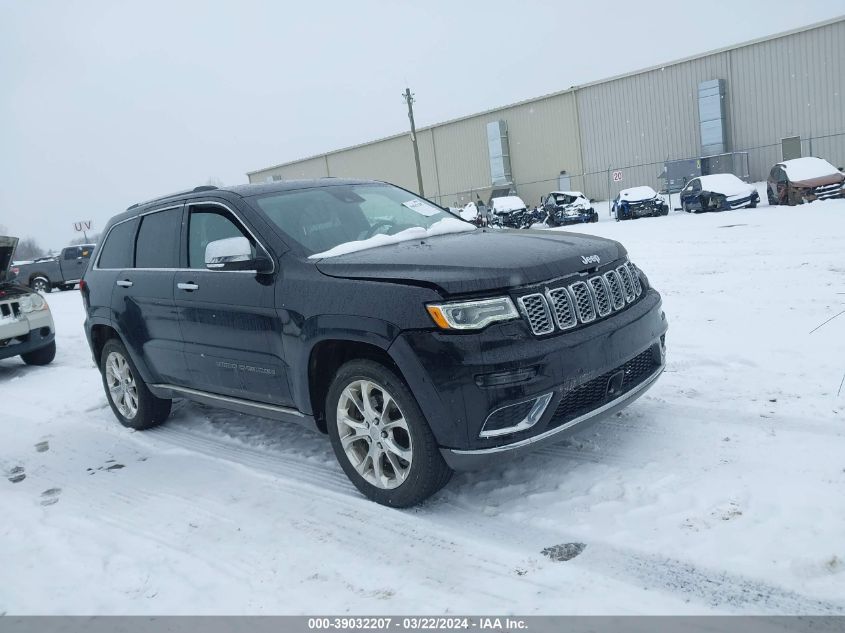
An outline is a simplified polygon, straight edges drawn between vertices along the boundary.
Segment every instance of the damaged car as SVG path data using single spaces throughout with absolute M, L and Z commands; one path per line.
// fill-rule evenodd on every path
M 56 351 L 54 322 L 47 302 L 41 295 L 9 278 L 9 271 L 13 254 L 18 242 L 16 237 L 0 236 L 0 360 L 18 356 L 28 365 L 46 365 L 53 361 Z
M 598 214 L 592 206 L 590 201 L 583 193 L 576 191 L 557 191 L 548 193 L 541 204 L 546 214 L 546 222 L 551 226 L 562 226 L 570 224 L 598 222 Z
M 664 216 L 668 215 L 669 209 L 668 205 L 665 201 L 655 190 L 648 186 L 639 186 L 621 190 L 613 201 L 612 210 L 617 221 L 627 220 L 648 217 Z
M 814 157 L 803 157 L 778 163 L 771 169 L 767 182 L 767 192 L 769 205 L 795 205 L 820 200 L 845 197 L 845 174 L 825 160 Z
M 754 186 L 744 182 L 733 174 L 713 174 L 692 178 L 679 193 L 682 209 L 686 212 L 694 212 L 719 211 L 743 208 L 755 208 L 760 200 L 759 194 Z
M 519 196 L 513 195 L 492 198 L 489 207 L 490 215 L 489 224 L 506 228 L 528 229 L 534 221 L 534 215 L 529 212 L 525 203 Z

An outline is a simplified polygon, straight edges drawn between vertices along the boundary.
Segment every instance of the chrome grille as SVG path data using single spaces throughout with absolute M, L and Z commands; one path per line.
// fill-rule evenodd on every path
M 534 293 L 518 297 L 517 301 L 521 311 L 528 321 L 534 335 L 546 335 L 558 330 L 567 330 L 582 324 L 588 324 L 624 309 L 642 295 L 643 287 L 636 267 L 628 261 L 613 270 L 574 282 L 570 285 L 547 289 L 542 293 Z
M 625 298 L 628 303 L 632 302 L 636 297 L 631 276 L 626 265 L 622 265 L 617 268 L 616 271 L 619 275 L 621 280 Z
M 622 287 L 622 283 L 618 274 L 614 271 L 608 271 L 604 276 L 608 286 L 612 300 L 614 310 L 619 310 L 625 306 L 625 296 Z
M 547 291 L 547 296 L 554 313 L 556 323 L 559 328 L 563 330 L 571 328 L 578 324 L 571 296 L 565 287 L 562 287 Z
M 631 262 L 627 262 L 626 265 L 633 283 L 633 287 L 636 297 L 640 296 L 642 292 L 642 288 L 638 273 L 635 266 Z
M 548 305 L 543 296 L 537 293 L 519 297 L 518 301 L 523 312 L 528 320 L 532 330 L 535 335 L 541 335 L 548 334 L 554 331 L 554 327 Z
M 600 276 L 591 277 L 588 282 L 592 290 L 596 308 L 599 317 L 606 317 L 611 311 L 611 303 L 604 279 Z
M 586 323 L 592 322 L 596 317 L 595 307 L 590 290 L 586 283 L 582 281 L 578 281 L 570 286 L 570 291 L 572 292 L 575 303 L 576 311 L 581 322 Z

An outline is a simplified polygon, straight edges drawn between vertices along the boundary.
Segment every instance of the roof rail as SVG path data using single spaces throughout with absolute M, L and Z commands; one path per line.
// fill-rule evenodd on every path
M 218 186 L 208 185 L 202 185 L 186 190 L 176 192 L 134 204 L 128 207 L 126 211 L 148 204 L 191 193 L 198 192 L 217 190 Z

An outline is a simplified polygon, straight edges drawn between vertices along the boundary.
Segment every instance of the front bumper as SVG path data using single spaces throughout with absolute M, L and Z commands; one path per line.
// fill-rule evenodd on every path
M 749 206 L 753 203 L 759 202 L 759 195 L 755 192 L 748 196 L 736 198 L 725 198 L 722 205 L 722 210 L 734 210 L 740 208 Z
M 454 468 L 471 468 L 491 457 L 528 447 L 552 437 L 561 437 L 565 431 L 626 404 L 655 380 L 663 365 L 663 340 L 667 327 L 659 293 L 650 288 L 625 310 L 585 327 L 544 337 L 535 337 L 523 319 L 502 323 L 473 334 L 454 334 L 426 331 L 406 332 L 399 336 L 389 351 L 411 387 L 449 464 Z M 531 426 L 512 433 L 481 437 L 490 414 L 502 408 L 523 404 L 549 394 L 550 398 L 542 414 Z M 649 361 L 647 365 L 637 365 L 636 380 L 621 389 L 610 389 L 610 378 L 636 359 Z
M 663 372 L 665 363 L 661 362 L 650 375 L 627 391 L 614 398 L 610 398 L 596 408 L 579 415 L 556 427 L 548 429 L 538 434 L 507 444 L 484 449 L 441 449 L 441 454 L 449 466 L 455 470 L 472 470 L 480 468 L 501 457 L 515 457 L 537 449 L 541 446 L 557 442 L 568 436 L 612 415 L 622 409 L 645 393 L 656 381 Z
M 0 320 L 0 359 L 9 358 L 37 350 L 50 344 L 55 339 L 55 331 L 52 316 L 48 309 L 32 313 L 29 313 L 22 318 L 13 322 L 10 318 L 6 324 L 4 319 Z
M 591 210 L 584 210 L 575 215 L 567 215 L 561 212 L 555 214 L 555 219 L 558 225 L 562 225 L 563 226 L 572 224 L 587 223 L 591 222 L 596 214 L 596 212 Z

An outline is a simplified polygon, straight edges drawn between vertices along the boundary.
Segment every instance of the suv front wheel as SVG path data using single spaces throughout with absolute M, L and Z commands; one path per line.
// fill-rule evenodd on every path
M 391 371 L 379 363 L 367 360 L 354 360 L 342 366 L 335 377 L 329 390 L 326 405 L 327 426 L 333 448 L 341 467 L 355 486 L 367 497 L 381 504 L 393 507 L 409 507 L 427 499 L 447 483 L 452 473 L 440 454 L 436 441 L 417 403 L 405 383 Z
M 158 425 L 164 422 L 170 414 L 172 401 L 154 396 L 140 375 L 123 344 L 118 339 L 111 339 L 106 342 L 101 353 L 100 366 L 106 396 L 115 415 L 123 426 L 138 430 L 144 430 Z

